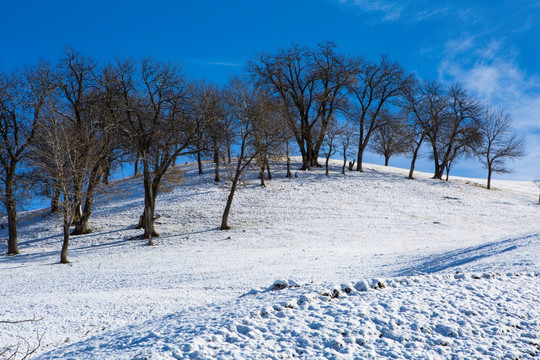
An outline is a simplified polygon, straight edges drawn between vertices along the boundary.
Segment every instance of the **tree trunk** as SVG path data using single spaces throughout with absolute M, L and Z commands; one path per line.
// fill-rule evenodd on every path
M 235 178 L 234 178 L 232 183 L 230 192 L 228 196 L 227 201 L 223 215 L 222 214 L 221 230 L 228 230 L 232 228 L 228 225 L 228 219 L 233 200 L 237 185 L 238 181 L 239 175 L 235 175 Z
M 487 185 L 487 189 L 490 190 L 491 188 L 491 183 L 492 171 L 490 167 L 488 169 Z M 539 200 L 540 202 L 540 197 Z
M 102 181 L 101 181 L 103 185 L 109 185 L 110 181 L 111 174 L 112 160 L 113 159 L 108 159 L 105 166 L 102 176 Z
M 147 159 L 143 156 L 143 171 L 144 183 L 145 201 L 145 205 L 141 221 L 139 223 L 139 227 L 144 227 L 144 234 L 142 235 L 142 239 L 148 239 L 148 245 L 153 245 L 152 238 L 160 235 L 154 231 L 154 223 L 156 219 L 154 216 L 155 209 L 155 205 L 157 194 L 158 189 L 156 185 L 152 181 Z
M 93 194 L 88 194 L 85 201 L 85 206 L 79 221 L 75 226 L 75 228 L 71 234 L 74 236 L 78 235 L 82 235 L 90 233 L 92 231 L 88 227 L 89 220 L 92 214 L 91 210 L 93 203 Z
M 325 175 L 328 176 L 329 174 L 329 160 L 330 156 L 329 153 L 326 157 L 325 166 Z
M 203 175 L 202 161 L 201 156 L 200 142 L 198 140 L 196 145 L 197 147 L 197 155 L 198 171 L 199 175 Z
M 134 176 L 137 176 L 139 173 L 139 169 L 140 155 L 141 154 L 137 153 L 136 158 L 134 164 Z
M 260 165 L 259 175 L 261 182 L 261 187 L 265 188 L 266 187 L 265 184 L 264 173 L 265 169 L 264 162 Z
M 228 163 L 231 164 L 232 162 L 231 149 L 231 145 L 229 139 L 226 140 L 227 153 Z
M 291 158 L 287 157 L 287 169 L 286 178 L 292 178 L 292 175 L 290 169 L 290 159 Z
M 362 168 L 363 160 L 363 150 L 362 147 L 359 151 L 357 158 L 357 168 L 356 170 L 360 172 L 363 172 L 363 166 Z
M 53 183 L 53 193 L 51 199 L 51 208 L 50 213 L 53 214 L 58 212 L 59 210 L 59 205 L 60 191 L 57 186 Z
M 90 179 L 87 190 L 84 208 L 78 222 L 76 223 L 75 228 L 71 234 L 74 236 L 87 234 L 91 232 L 88 226 L 89 220 L 91 216 L 92 212 L 93 201 L 95 189 L 98 184 L 100 176 L 99 168 L 95 168 L 91 174 Z
M 342 172 L 340 172 L 344 175 L 346 174 L 345 171 L 347 163 L 347 159 L 345 154 L 346 152 L 345 150 L 344 152 L 343 161 Z
M 385 166 L 388 166 L 389 165 L 389 161 L 390 157 L 389 155 L 385 155 Z
M 422 132 L 420 139 L 417 143 L 415 141 L 415 145 L 416 145 L 413 152 L 413 157 L 412 157 L 410 169 L 408 178 L 409 180 L 413 180 L 414 178 L 413 174 L 414 176 L 415 163 L 418 157 L 418 155 L 419 151 L 424 139 L 424 135 Z
M 215 182 L 220 182 L 220 156 L 218 147 L 216 142 L 214 142 L 214 153 L 215 173 Z
M 266 169 L 268 177 L 268 180 L 272 180 L 272 176 L 269 162 L 268 157 L 265 158 Z
M 416 148 L 413 154 L 413 156 L 411 162 L 410 169 L 408 177 L 409 180 L 413 180 L 414 178 L 415 163 L 418 156 L 418 152 L 419 148 Z
M 64 214 L 63 235 L 63 242 L 61 252 L 60 263 L 64 264 L 68 264 L 69 263 L 67 255 L 69 245 L 70 235 L 70 227 L 71 223 L 69 219 L 70 217 L 68 213 L 68 209 L 66 208 L 67 204 L 64 204 L 63 209 Z
M 10 173 L 6 174 L 5 185 L 5 197 L 4 202 L 6 209 L 8 221 L 8 230 L 9 234 L 8 239 L 8 255 L 14 255 L 19 254 L 18 246 L 17 225 L 17 216 L 16 203 L 14 198 L 13 187 L 13 180 L 14 170 Z

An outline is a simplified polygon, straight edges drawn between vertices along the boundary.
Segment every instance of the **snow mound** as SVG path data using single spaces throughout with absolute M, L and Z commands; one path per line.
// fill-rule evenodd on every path
M 278 292 L 261 292 L 251 297 L 242 297 L 224 306 L 194 309 L 188 312 L 150 322 L 135 331 L 131 328 L 121 329 L 106 336 L 75 344 L 43 356 L 47 358 L 180 359 L 369 359 L 379 358 L 424 359 L 444 358 L 451 359 L 531 359 L 540 355 L 540 299 L 537 294 L 540 283 L 539 274 L 446 274 L 360 281 L 354 286 L 346 284 L 326 287 L 311 284 Z M 202 323 L 198 320 L 212 313 L 211 321 Z M 118 339 L 129 345 L 119 347 Z M 189 321 L 192 327 L 190 331 L 186 331 Z

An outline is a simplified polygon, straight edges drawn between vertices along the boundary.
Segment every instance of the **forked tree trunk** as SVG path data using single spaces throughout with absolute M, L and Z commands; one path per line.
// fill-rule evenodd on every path
M 75 225 L 75 229 L 73 231 L 71 235 L 80 235 L 89 234 L 91 231 L 88 226 L 89 220 L 92 214 L 91 210 L 93 203 L 93 195 L 88 195 L 86 199 L 84 209 L 80 218 L 79 222 Z
M 87 234 L 91 232 L 88 226 L 89 220 L 91 216 L 92 212 L 93 201 L 95 189 L 98 184 L 100 177 L 100 172 L 98 167 L 92 172 L 90 181 L 88 185 L 84 207 L 79 219 L 75 226 L 75 228 L 71 234 L 74 236 Z

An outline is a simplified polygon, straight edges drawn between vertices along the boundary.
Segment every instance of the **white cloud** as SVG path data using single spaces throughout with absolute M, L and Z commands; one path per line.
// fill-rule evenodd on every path
M 514 118 L 514 128 L 526 139 L 528 156 L 521 160 L 516 161 L 513 167 L 517 172 L 509 178 L 530 179 L 540 176 L 540 170 L 537 166 L 540 162 L 540 92 L 538 78 L 529 75 L 518 66 L 514 59 L 514 53 L 505 49 L 503 41 L 491 41 L 482 47 L 478 47 L 475 51 L 469 51 L 478 45 L 479 41 L 469 42 L 462 47 L 468 51 L 463 51 L 457 45 L 461 41 L 449 41 L 445 52 L 446 56 L 441 61 L 438 69 L 440 79 L 445 81 L 462 83 L 483 101 L 493 106 L 504 108 Z

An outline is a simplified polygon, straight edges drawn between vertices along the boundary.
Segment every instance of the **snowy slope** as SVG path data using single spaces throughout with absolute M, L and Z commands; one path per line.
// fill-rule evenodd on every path
M 419 172 L 415 181 L 406 180 L 406 170 L 367 165 L 364 173 L 339 174 L 339 162 L 327 178 L 322 171 L 299 172 L 296 179 L 283 179 L 283 168 L 276 167 L 275 179 L 260 188 L 256 179 L 247 180 L 236 196 L 230 220 L 233 231 L 217 231 L 228 188 L 213 184 L 210 164 L 204 177 L 197 176 L 192 165 L 183 166 L 184 182 L 158 197 L 159 220 L 157 246 L 148 247 L 133 238 L 141 232 L 133 229 L 143 205 L 141 178 L 121 180 L 99 200 L 91 222 L 92 234 L 71 239 L 70 266 L 57 265 L 61 243 L 60 221 L 40 212 L 21 222 L 20 257 L 0 257 L 0 320 L 44 318 L 36 323 L 0 324 L 0 348 L 12 347 L 22 337 L 35 345 L 37 333 L 44 336 L 37 358 L 109 359 L 126 358 L 325 358 L 522 358 L 537 356 L 539 338 L 540 206 L 536 205 L 539 190 L 533 183 L 496 181 L 492 192 L 477 185 L 481 180 L 455 178 L 448 182 L 436 181 Z M 250 291 L 270 286 L 277 279 L 295 279 L 281 284 L 302 286 L 275 291 Z M 381 279 L 385 287 L 372 290 L 373 278 Z M 339 290 L 339 297 L 332 298 L 335 290 Z

